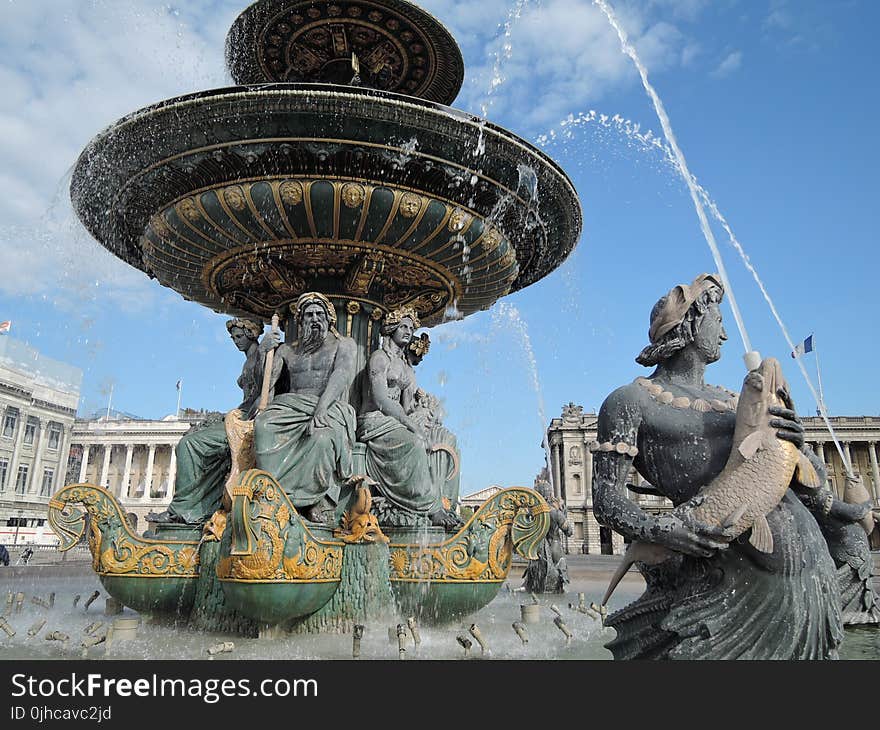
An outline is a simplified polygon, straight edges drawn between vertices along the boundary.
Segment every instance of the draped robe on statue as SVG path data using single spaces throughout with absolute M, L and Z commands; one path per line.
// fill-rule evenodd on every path
M 327 412 L 328 427 L 316 428 L 309 434 L 309 428 L 319 397 L 314 395 L 286 393 L 274 398 L 272 402 L 255 420 L 254 439 L 257 468 L 270 472 L 278 480 L 296 508 L 311 506 L 325 496 L 334 502 L 338 502 L 341 487 L 352 475 L 352 451 L 355 433 L 355 411 L 349 403 L 338 401 L 332 403 Z

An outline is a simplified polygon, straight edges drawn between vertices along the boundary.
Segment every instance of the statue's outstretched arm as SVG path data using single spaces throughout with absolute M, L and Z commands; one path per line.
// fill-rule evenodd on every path
M 822 486 L 814 488 L 799 483 L 796 478 L 797 471 L 791 485 L 794 492 L 820 523 L 827 520 L 831 520 L 847 524 L 855 523 L 865 517 L 873 505 L 871 501 L 858 504 L 852 504 L 837 498 L 831 489 L 827 485 L 827 475 L 826 466 L 810 446 L 804 445 L 801 450 L 809 459 L 819 475 Z

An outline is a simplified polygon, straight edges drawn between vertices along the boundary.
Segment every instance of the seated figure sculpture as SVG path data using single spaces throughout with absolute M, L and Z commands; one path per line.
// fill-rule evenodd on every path
M 147 518 L 148 522 L 198 524 L 205 522 L 221 505 L 224 484 L 231 467 L 231 456 L 224 421 L 206 423 L 193 429 L 183 436 L 176 448 L 177 468 L 173 498 L 167 510 L 161 513 L 150 513 Z M 263 330 L 263 324 L 252 320 L 235 318 L 225 323 L 234 345 L 247 356 L 237 382 L 243 393 L 243 401 L 238 407 L 245 419 L 253 419 L 259 403 L 265 360 L 265 350 L 260 347 L 259 338 Z
M 640 378 L 608 395 L 600 410 L 594 460 L 593 501 L 597 519 L 631 540 L 658 544 L 676 552 L 675 556 L 657 565 L 638 564 L 648 586 L 640 599 L 609 616 L 605 625 L 614 628 L 618 636 L 607 645 L 616 658 L 707 658 L 780 659 L 835 658 L 843 632 L 834 565 L 816 520 L 832 512 L 845 511 L 825 487 L 810 488 L 793 479 L 781 502 L 766 516 L 773 542 L 772 553 L 759 552 L 749 542 L 749 531 L 728 544 L 722 529 L 683 520 L 672 514 L 649 514 L 627 496 L 627 477 L 632 466 L 676 506 L 693 498 L 722 471 L 730 452 L 736 418 L 734 393 L 704 382 L 705 366 L 720 359 L 720 347 L 726 338 L 719 307 L 724 290 L 717 276 L 703 274 L 691 284 L 676 287 L 658 301 L 651 313 L 648 345 L 636 359 L 640 364 L 657 368 L 648 378 Z M 766 418 L 778 437 L 794 444 L 810 459 L 825 484 L 825 467 L 804 444 L 803 430 L 789 400 L 788 407 L 771 407 Z
M 352 477 L 352 451 L 355 434 L 355 411 L 348 401 L 348 392 L 355 376 L 356 345 L 352 338 L 342 336 L 336 329 L 337 316 L 333 304 L 321 293 L 309 292 L 301 295 L 291 310 L 297 324 L 298 338 L 291 344 L 280 344 L 277 333 L 268 332 L 263 341 L 276 348 L 270 380 L 270 403 L 254 420 L 254 442 L 256 466 L 272 474 L 281 485 L 296 508 L 310 521 L 328 524 L 336 523 L 335 513 L 342 486 Z
M 443 425 L 445 413 L 440 399 L 418 387 L 413 396 L 413 417 L 421 426 L 427 436 L 429 468 L 433 488 L 440 491 L 444 509 L 456 511 L 459 503 L 460 479 L 460 453 L 455 435 Z M 423 333 L 418 337 L 413 337 L 406 350 L 407 359 L 411 366 L 415 367 L 421 363 L 430 348 L 430 339 L 427 333 Z
M 375 505 L 381 524 L 395 526 L 417 526 L 431 524 L 454 530 L 462 523 L 456 514 L 443 507 L 441 491 L 435 486 L 430 473 L 427 436 L 423 428 L 413 416 L 416 381 L 413 369 L 404 352 L 421 322 L 412 308 L 403 308 L 387 313 L 382 326 L 382 345 L 370 356 L 362 388 L 361 410 L 358 418 L 357 439 L 366 444 L 366 469 L 369 476 L 377 482 L 377 488 L 385 503 Z

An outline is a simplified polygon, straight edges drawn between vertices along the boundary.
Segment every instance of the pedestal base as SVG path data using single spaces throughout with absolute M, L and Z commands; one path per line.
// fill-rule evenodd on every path
M 396 616 L 397 609 L 391 589 L 389 565 L 389 547 L 383 543 L 346 545 L 344 550 L 341 582 L 338 589 L 328 603 L 311 615 L 291 622 L 287 628 L 291 634 L 315 633 L 352 633 L 354 624 L 363 624 L 383 617 Z

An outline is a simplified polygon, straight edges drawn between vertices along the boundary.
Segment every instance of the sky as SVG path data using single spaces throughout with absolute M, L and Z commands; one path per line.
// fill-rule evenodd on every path
M 462 453 L 462 494 L 494 485 L 530 484 L 543 464 L 542 427 L 570 401 L 594 412 L 613 389 L 649 372 L 633 361 L 646 342 L 650 308 L 670 288 L 715 268 L 685 184 L 668 156 L 660 123 L 633 65 L 602 13 L 588 0 L 421 0 L 420 4 L 445 24 L 461 46 L 467 74 L 454 107 L 482 115 L 540 147 L 566 170 L 578 192 L 585 218 L 581 240 L 564 264 L 547 278 L 498 302 L 491 310 L 431 329 L 432 350 L 417 372 L 420 385 L 445 400 L 446 425 L 457 434 Z M 874 36 L 880 5 L 869 0 L 612 0 L 611 4 L 643 60 L 690 168 L 748 255 L 795 343 L 813 333 L 830 415 L 879 415 L 880 393 L 874 381 L 880 346 L 875 337 L 878 262 L 876 216 L 880 154 L 875 124 L 880 112 L 875 78 L 880 54 Z M 80 415 L 106 407 L 111 384 L 114 408 L 146 418 L 161 418 L 177 408 L 176 382 L 182 379 L 182 406 L 224 411 L 238 404 L 241 355 L 228 340 L 223 316 L 187 301 L 114 258 L 90 237 L 71 211 L 68 186 L 77 156 L 93 136 L 119 118 L 153 102 L 194 91 L 231 85 L 222 57 L 225 35 L 247 0 L 10 0 L 0 6 L 0 318 L 13 320 L 11 336 L 84 371 Z M 782 360 L 800 414 L 813 415 L 816 405 L 763 296 L 722 228 L 713 218 L 712 226 L 754 349 Z M 742 340 L 724 303 L 728 339 L 722 360 L 708 369 L 706 381 L 738 389 L 744 374 Z M 804 362 L 815 384 L 817 359 L 813 353 Z

